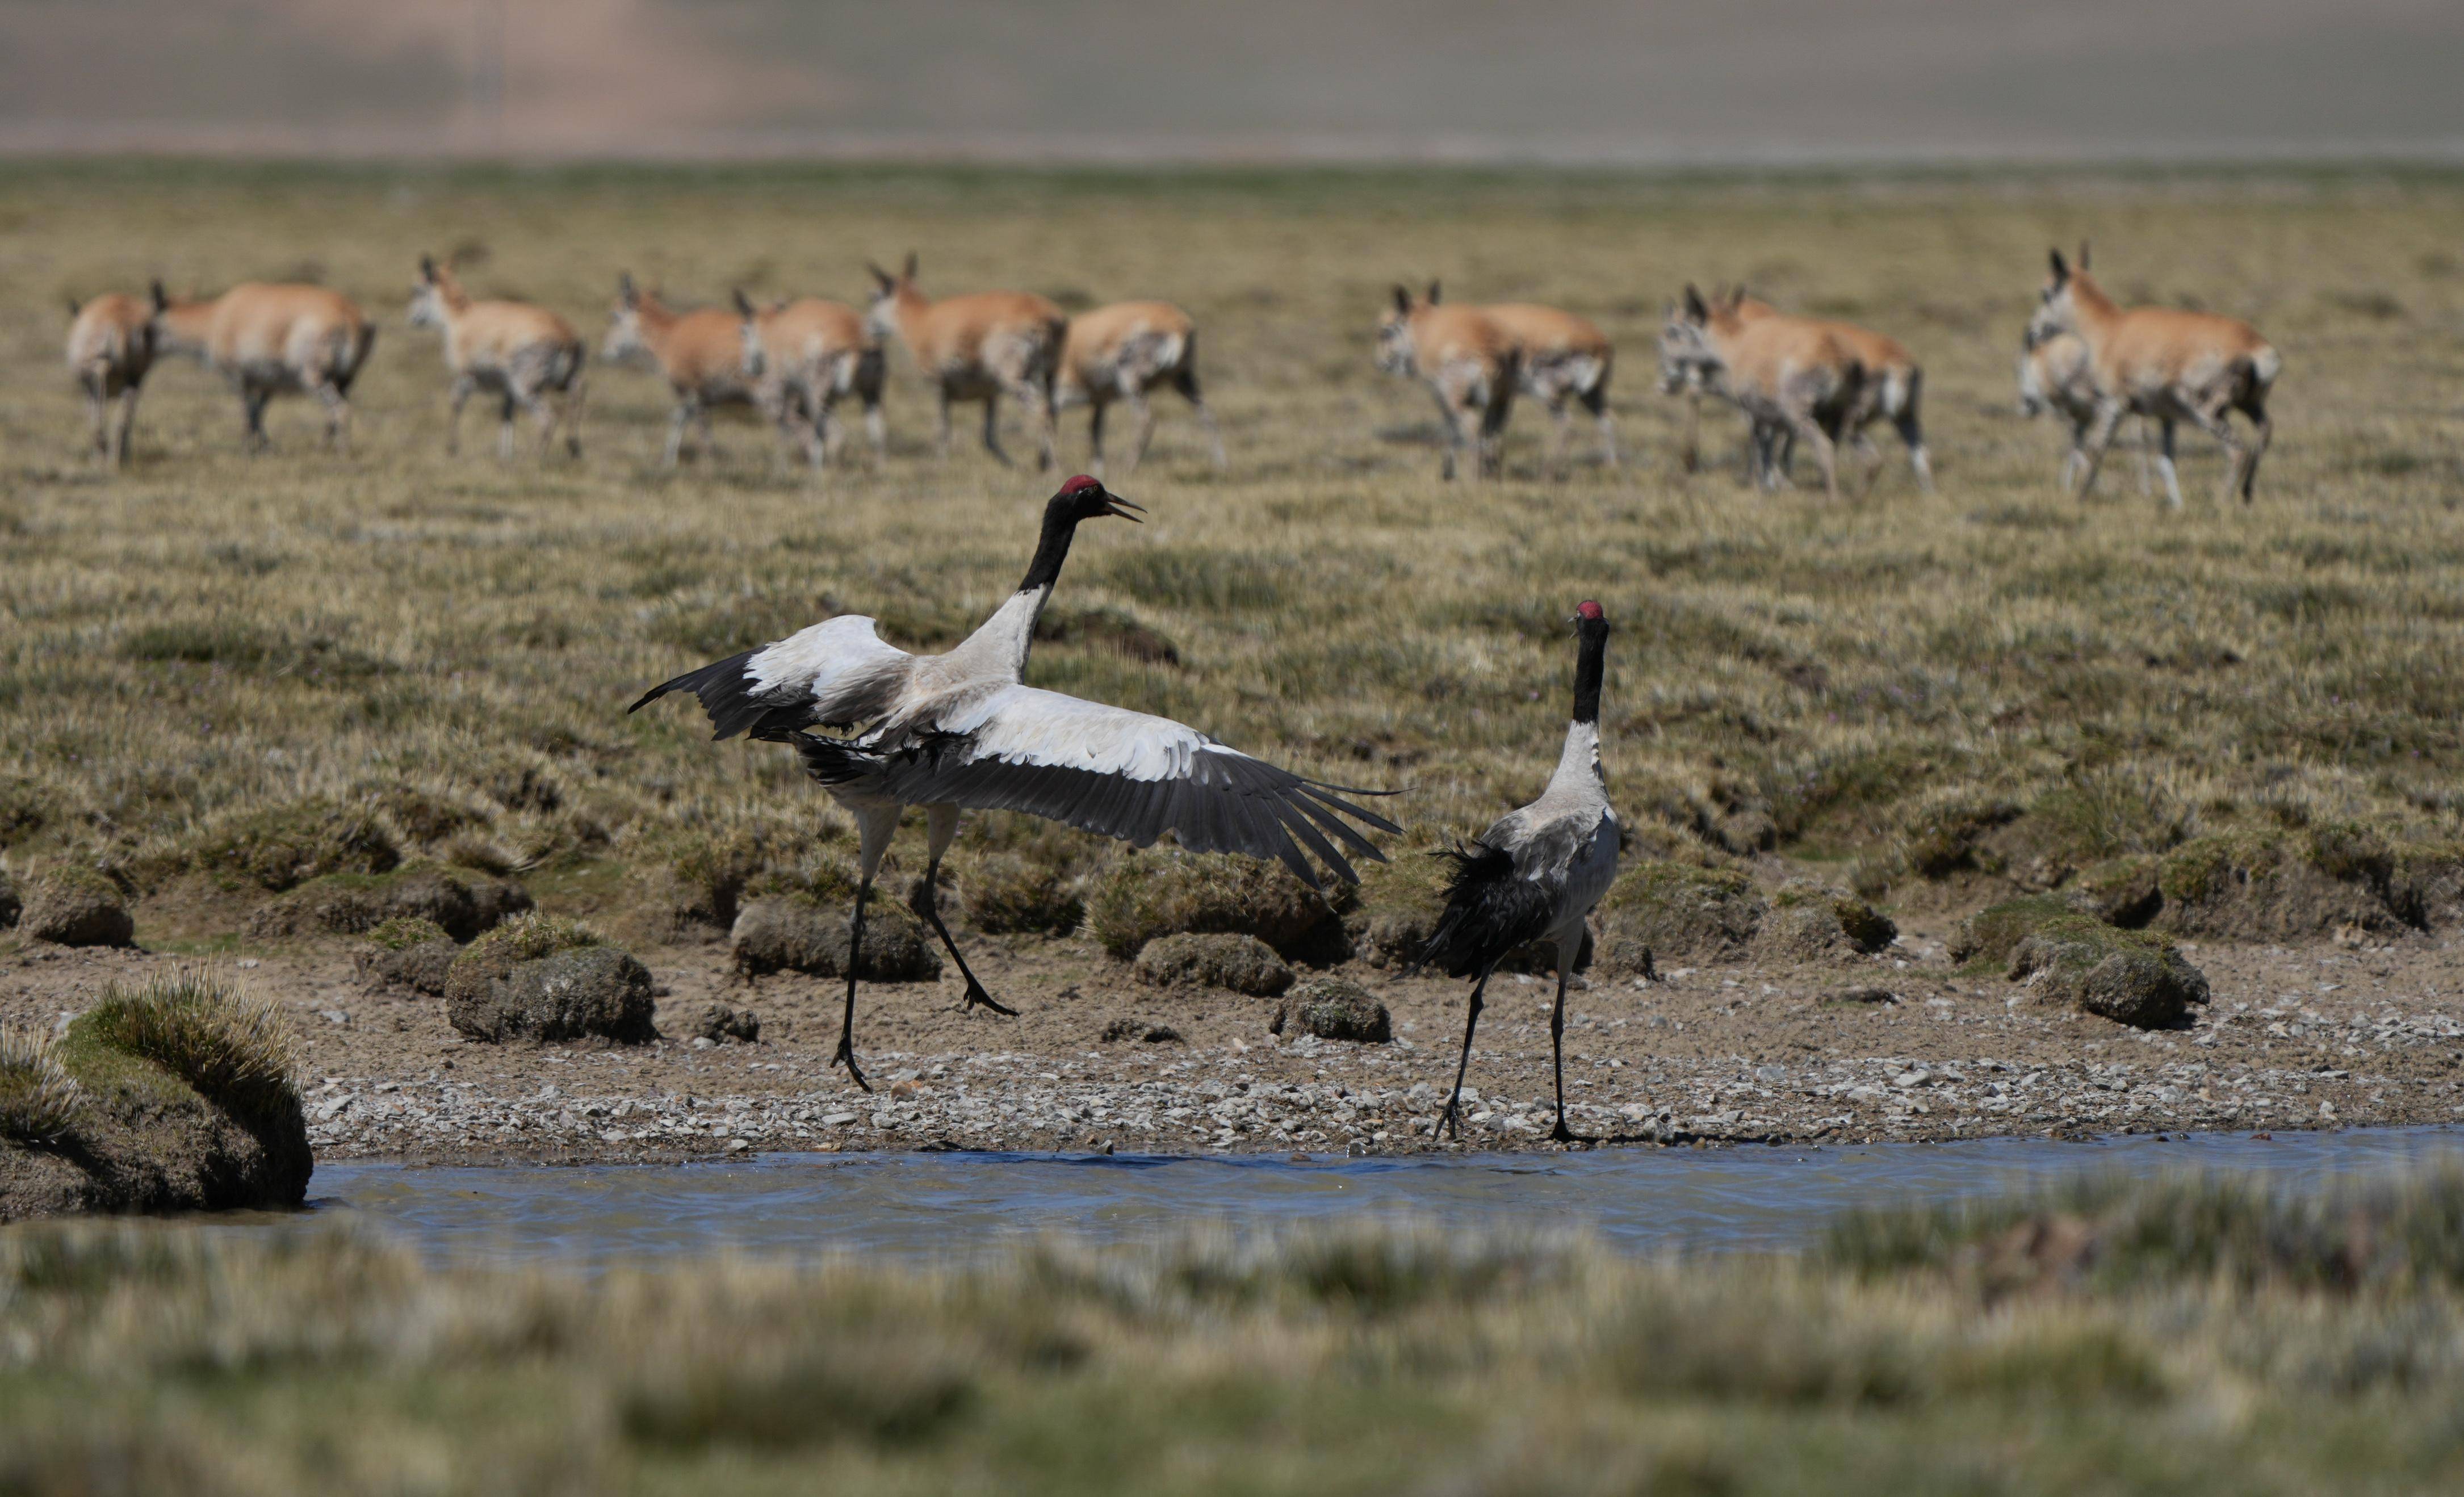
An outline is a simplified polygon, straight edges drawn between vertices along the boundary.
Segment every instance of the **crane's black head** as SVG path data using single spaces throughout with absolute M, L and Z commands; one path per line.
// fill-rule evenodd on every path
M 1056 581 L 1077 526 L 1084 520 L 1114 516 L 1136 521 L 1143 509 L 1110 493 L 1099 480 L 1081 474 L 1065 482 L 1046 505 L 1038 549 L 1019 590 L 1023 592 L 1050 587 Z
M 1055 494 L 1047 505 L 1047 520 L 1064 519 L 1069 524 L 1099 517 L 1115 517 L 1137 520 L 1143 508 L 1111 494 L 1096 478 L 1083 474 L 1067 479 Z

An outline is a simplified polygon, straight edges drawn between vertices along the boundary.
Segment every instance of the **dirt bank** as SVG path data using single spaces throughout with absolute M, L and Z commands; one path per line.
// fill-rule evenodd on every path
M 1080 942 L 978 943 L 987 982 L 1023 1011 L 1016 1021 L 957 1011 L 957 982 L 868 985 L 859 1009 L 859 1050 L 877 1090 L 866 1095 L 829 1066 L 837 1015 L 830 984 L 799 977 L 737 980 L 720 945 L 640 952 L 660 981 L 660 1043 L 643 1048 L 471 1044 L 448 1027 L 439 1000 L 368 988 L 344 949 L 257 960 L 244 975 L 280 1002 L 298 1026 L 312 1134 L 320 1158 L 379 1156 L 436 1161 L 666 1159 L 739 1149 L 885 1148 L 1397 1151 L 1421 1148 L 1462 1031 L 1462 986 L 1348 967 L 1394 1014 L 1394 1043 L 1359 1046 L 1268 1032 L 1277 1000 L 1133 985 L 1126 969 Z M 2371 949 L 2194 947 L 2216 996 L 2186 1029 L 2145 1032 L 2038 1005 L 2016 984 L 1951 968 L 1941 930 L 1919 923 L 1885 956 L 1814 968 L 1675 968 L 1651 984 L 1595 982 L 1570 1003 L 1567 1079 L 1575 1127 L 1617 1142 L 1937 1139 L 2011 1134 L 2413 1124 L 2464 1119 L 2457 1064 L 2464 1024 L 2464 949 L 2419 936 Z M 1548 1148 L 1548 982 L 1500 977 L 1473 1055 L 1467 1145 L 1484 1149 Z M 180 960 L 160 955 L 28 945 L 0 958 L 0 1019 L 49 1025 L 93 1002 L 107 981 Z M 700 1047 L 681 1038 L 713 1001 L 758 1012 L 762 1042 Z

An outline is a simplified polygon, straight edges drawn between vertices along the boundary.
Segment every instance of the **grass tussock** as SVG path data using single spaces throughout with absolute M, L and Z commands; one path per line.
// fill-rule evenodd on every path
M 831 474 L 826 503 L 768 431 L 736 423 L 715 459 L 659 469 L 665 388 L 639 370 L 593 369 L 590 452 L 582 464 L 447 457 L 433 341 L 388 332 L 354 389 L 362 440 L 349 459 L 316 451 L 312 402 L 277 404 L 271 460 L 247 458 L 223 382 L 173 364 L 149 379 L 131 467 L 106 479 L 82 462 L 77 395 L 56 363 L 60 293 L 279 276 L 312 252 L 325 281 L 390 318 L 416 253 L 498 223 L 475 292 L 533 297 L 593 330 L 619 271 L 651 255 L 679 297 L 857 293 L 863 246 L 916 245 L 936 285 L 1168 296 L 1192 312 L 1232 461 L 1220 475 L 1170 403 L 1130 491 L 1151 520 L 1082 533 L 1031 670 L 1036 682 L 1160 713 L 1321 779 L 1414 790 L 1386 807 L 1433 836 L 1468 834 L 1537 788 L 1563 727 L 1572 601 L 1597 595 L 1620 627 L 1606 697 L 1607 756 L 1638 849 L 1684 862 L 1788 852 L 1847 867 L 1869 901 L 1924 881 L 1993 881 L 1992 896 L 2069 888 L 2113 859 L 2163 858 L 2210 839 L 2296 833 L 2261 899 L 2185 904 L 2183 931 L 2311 939 L 2343 924 L 2439 927 L 2464 898 L 2464 802 L 2440 769 L 2464 754 L 2464 617 L 2453 582 L 2464 557 L 2453 436 L 2416 393 L 2464 317 L 2464 177 L 2201 179 L 2189 192 L 2144 180 L 1690 182 L 1569 175 L 1024 174 L 775 170 L 504 176 L 229 166 L 99 192 L 91 174 L 17 168 L 9 188 L 38 251 L 0 267 L 0 526 L 10 556 L 0 585 L 0 842 L 17 855 L 152 875 L 209 867 L 245 897 L 410 856 L 623 888 L 645 926 L 721 928 L 759 878 L 847 839 L 847 825 L 775 745 L 715 744 L 684 706 L 622 712 L 647 684 L 842 610 L 870 613 L 899 645 L 946 646 L 1001 601 L 1030 551 L 1041 483 L 970 455 L 926 464 L 930 400 L 903 351 L 891 355 L 891 462 Z M 2291 368 L 2255 506 L 2214 504 L 2221 454 L 2186 433 L 2183 512 L 2162 513 L 2119 451 L 2088 501 L 2054 491 L 2063 433 L 2013 413 L 2011 350 L 2041 279 L 2046 240 L 2086 234 L 2127 285 L 2255 320 Z M 1922 359 L 1939 493 L 1917 495 L 1898 461 L 1855 503 L 1742 489 L 1734 414 L 1706 416 L 1705 473 L 1676 467 L 1682 407 L 1650 388 L 1651 347 L 1664 297 L 1687 280 L 1745 279 L 1784 308 L 1849 308 Z M 1598 320 L 1620 354 L 1611 402 L 1627 465 L 1543 478 L 1544 412 L 1516 409 L 1500 484 L 1440 484 L 1422 391 L 1374 370 L 1373 329 L 1400 256 L 1462 298 L 1551 301 Z M 987 815 L 969 843 L 1078 879 L 1104 861 L 1088 837 Z M 2366 828 L 2396 871 L 2385 878 L 2297 834 L 2330 823 Z M 1058 930 L 1057 912 L 991 900 L 986 919 Z M 1083 462 L 1085 428 L 1071 415 L 1063 460 Z M 1101 244 L 1052 228 L 1102 221 Z
M 158 1065 L 243 1122 L 256 1122 L 298 1113 L 297 1058 L 290 1025 L 271 1001 L 252 993 L 223 973 L 199 966 L 149 979 L 135 987 L 115 984 L 76 1023 L 75 1031 L 93 1044 Z
M 2464 1463 L 2452 1411 L 2464 1392 L 2464 1178 L 2449 1174 L 2347 1184 L 2305 1199 L 2190 1178 L 2135 1185 L 2102 1182 L 1943 1211 L 1873 1211 L 1846 1221 L 1802 1259 L 1627 1259 L 1580 1240 L 1375 1224 L 1280 1236 L 1201 1233 L 1140 1247 L 1096 1250 L 1050 1240 L 972 1266 L 901 1269 L 845 1259 L 801 1267 L 722 1259 L 574 1274 L 433 1262 L 346 1230 L 244 1236 L 135 1223 L 56 1225 L 0 1236 L 0 1368 L 20 1415 L 0 1431 L 0 1467 L 32 1491 L 80 1489 L 57 1474 L 138 1447 L 186 1491 L 382 1489 L 413 1464 L 439 1490 L 802 1490 L 825 1463 L 834 1490 L 1185 1491 L 1908 1492 L 2450 1490 Z
M 81 1101 L 81 1089 L 58 1061 L 49 1037 L 0 1025 L 0 1137 L 18 1143 L 45 1143 L 57 1138 L 71 1128 Z

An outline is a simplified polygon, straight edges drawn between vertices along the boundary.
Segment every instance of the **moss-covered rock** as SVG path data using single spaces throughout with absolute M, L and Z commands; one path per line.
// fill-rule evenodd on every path
M 2164 856 L 2157 872 L 2163 904 L 2157 924 L 2182 934 L 2239 940 L 2298 941 L 2312 939 L 2349 927 L 2391 933 L 2409 923 L 2390 903 L 2394 854 L 2382 843 L 2343 826 L 2298 834 L 2268 830 L 2231 831 L 2195 838 Z
M 739 913 L 729 939 L 737 971 L 748 978 L 786 970 L 825 978 L 844 978 L 849 944 L 852 907 L 828 907 L 799 895 L 766 895 L 747 903 Z M 869 902 L 856 977 L 865 981 L 936 981 L 943 968 L 931 934 L 914 914 L 877 890 Z
M 510 976 L 516 965 L 542 958 L 558 952 L 600 944 L 598 936 L 573 921 L 534 914 L 516 917 L 482 935 L 457 956 L 449 971 L 444 984 L 448 1017 L 456 1028 L 475 1038 L 492 1038 L 491 989 Z M 461 1014 L 469 1014 L 473 1027 L 466 1028 Z
M 2145 932 L 2125 932 L 2079 914 L 2067 914 L 2044 923 L 2011 950 L 2011 980 L 2028 981 L 2052 1002 L 2140 1028 L 2167 1027 L 2179 1024 L 2190 1006 L 2205 1004 L 2210 997 L 2207 980 L 2168 940 Z
M 1008 854 L 994 854 L 975 861 L 959 881 L 961 907 L 969 921 L 979 931 L 994 934 L 1070 935 L 1080 927 L 1085 914 L 1085 899 L 1077 879 L 1050 864 Z
M 1948 943 L 1948 956 L 1956 963 L 1983 962 L 1998 969 L 2007 965 L 2013 949 L 2052 921 L 2077 916 L 2079 913 L 2068 899 L 2058 895 L 2037 894 L 2002 901 L 1970 914 L 1960 924 Z
M 416 916 L 389 918 L 368 934 L 366 947 L 355 955 L 355 964 L 362 979 L 376 987 L 404 987 L 429 996 L 443 997 L 448 974 L 460 954 L 460 948 L 435 922 Z
M 1617 976 L 1642 972 L 1652 960 L 1720 960 L 1743 955 L 1759 931 L 1771 905 L 1743 872 L 1662 860 L 1644 860 L 1622 872 L 1597 908 L 1601 970 Z
M 1293 970 L 1272 949 L 1253 936 L 1220 934 L 1176 934 L 1152 940 L 1136 956 L 1133 973 L 1138 981 L 1158 987 L 1194 983 L 1257 996 L 1276 996 L 1293 983 Z
M 276 939 L 313 934 L 356 934 L 370 931 L 393 919 L 413 918 L 430 922 L 455 940 L 469 940 L 509 917 L 533 909 L 533 898 L 518 882 L 488 874 L 419 862 L 379 874 L 330 874 L 310 881 L 275 897 L 250 914 L 247 929 L 253 936 Z
M 1393 1039 L 1389 1010 L 1359 984 L 1338 978 L 1319 978 L 1294 988 L 1269 1026 L 1277 1034 L 1307 1035 L 1346 1043 L 1385 1044 Z
M 29 882 L 18 921 L 19 932 L 27 937 L 72 946 L 125 946 L 133 943 L 133 918 L 122 892 L 109 878 L 90 869 L 64 865 L 46 868 Z
M 75 1102 L 54 1137 L 0 1143 L 0 1221 L 72 1212 L 161 1212 L 297 1206 L 303 1200 L 313 1161 L 281 1017 L 217 979 L 191 973 L 128 989 L 114 988 L 70 1027 L 49 1055 L 75 1084 Z
M 1351 900 L 1351 885 L 1334 885 L 1329 898 L 1310 889 L 1281 865 L 1232 856 L 1152 851 L 1120 857 L 1097 878 L 1087 901 L 1086 928 L 1110 955 L 1126 961 L 1158 936 L 1178 934 L 1242 934 L 1254 936 L 1289 959 L 1338 960 L 1346 952 L 1341 913 Z
M 1788 885 L 1771 895 L 1752 943 L 1756 954 L 1770 960 L 1809 961 L 1855 954 L 1871 954 L 1886 948 L 1897 936 L 1897 925 L 1859 896 L 1825 885 L 1800 882 Z
M 760 1036 L 760 1022 L 755 1011 L 714 1002 L 704 1005 L 688 1024 L 688 1032 L 693 1038 L 709 1040 L 714 1044 L 757 1044 Z
M 1448 863 L 1432 848 L 1417 848 L 1394 853 L 1388 862 L 1364 866 L 1353 909 L 1346 921 L 1354 951 L 1374 967 L 1399 967 L 1417 960 L 1433 934 L 1444 905 Z
M 456 1029 L 473 1038 L 500 1043 L 515 1040 L 556 1042 L 596 1037 L 623 1044 L 646 1044 L 656 1037 L 653 1024 L 655 984 L 649 971 L 630 954 L 601 944 L 560 949 L 539 958 L 516 962 L 503 978 L 491 980 L 483 995 L 449 1003 L 449 1015 Z
M 277 892 L 325 875 L 341 873 L 379 874 L 396 867 L 402 859 L 395 838 L 372 805 L 316 798 L 251 812 L 224 822 L 202 837 L 188 852 L 189 866 L 210 875 L 251 884 Z

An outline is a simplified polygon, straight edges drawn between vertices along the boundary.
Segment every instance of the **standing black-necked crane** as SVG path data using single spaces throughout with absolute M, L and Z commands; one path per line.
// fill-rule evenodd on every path
M 1568 980 L 1582 947 L 1588 915 L 1614 880 L 1620 846 L 1620 827 L 1607 796 L 1599 754 L 1598 716 L 1609 625 L 1598 603 L 1585 600 L 1576 610 L 1578 650 L 1572 718 L 1556 768 L 1539 799 L 1497 820 L 1467 848 L 1441 849 L 1455 861 L 1441 919 L 1416 965 L 1436 964 L 1453 978 L 1474 977 L 1457 1077 L 1431 1137 L 1452 1125 L 1460 1137 L 1459 1100 L 1485 985 L 1496 966 L 1517 948 L 1548 938 L 1556 946 L 1557 989 L 1551 1022 L 1557 1090 L 1554 1141 L 1579 1141 L 1566 1122 L 1563 1086 L 1562 1039 Z
M 1184 848 L 1278 858 L 1313 889 L 1320 886 L 1309 853 L 1347 882 L 1357 879 L 1341 848 L 1381 861 L 1384 855 L 1342 816 L 1392 834 L 1399 827 L 1333 793 L 1375 794 L 1311 781 L 1227 747 L 1180 722 L 1022 685 L 1034 629 L 1081 521 L 1111 515 L 1135 520 L 1138 509 L 1084 474 L 1067 481 L 1045 505 L 1039 546 L 1016 593 L 968 638 L 940 656 L 915 656 L 879 640 L 873 618 L 843 614 L 784 639 L 680 675 L 644 693 L 632 711 L 671 691 L 691 691 L 710 715 L 718 740 L 739 734 L 796 746 L 810 776 L 857 820 L 859 866 L 841 1041 L 834 1058 L 869 1091 L 852 1051 L 852 1023 L 866 899 L 905 808 L 927 808 L 928 867 L 913 904 L 949 951 L 966 982 L 966 1003 L 1012 1016 L 973 975 L 937 912 L 937 870 L 964 808 L 1023 811 L 1147 848 L 1169 830 Z M 811 727 L 854 731 L 845 738 L 812 735 Z

